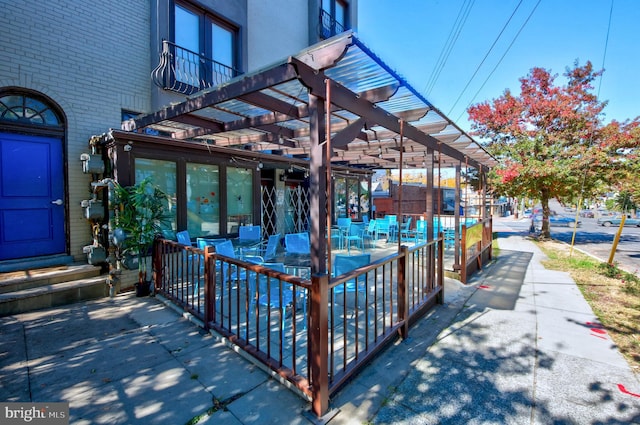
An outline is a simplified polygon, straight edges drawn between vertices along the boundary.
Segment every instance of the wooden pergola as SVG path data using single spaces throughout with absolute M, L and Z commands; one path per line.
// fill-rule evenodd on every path
M 462 165 L 476 169 L 481 177 L 496 161 L 485 150 L 372 53 L 352 32 L 345 32 L 312 47 L 266 69 L 240 76 L 222 85 L 199 92 L 180 103 L 168 106 L 158 111 L 122 123 L 122 130 L 143 133 L 147 129 L 152 129 L 175 140 L 271 155 L 306 160 L 309 166 L 311 219 L 310 234 L 312 246 L 312 274 L 327 274 L 327 251 L 325 234 L 331 230 L 327 218 L 331 216 L 329 198 L 331 168 L 337 165 L 373 169 L 398 169 L 402 180 L 403 169 L 418 168 L 427 170 L 427 186 L 433 187 L 433 170 L 437 167 L 452 167 L 459 171 Z M 426 208 L 428 216 L 434 213 L 427 199 Z
M 355 362 L 357 367 L 347 367 L 330 382 L 326 355 L 329 349 L 328 311 L 328 298 L 347 278 L 331 278 L 331 246 L 332 171 L 338 169 L 360 171 L 386 169 L 399 170 L 400 210 L 402 203 L 402 172 L 408 169 L 426 169 L 427 179 L 425 206 L 428 240 L 433 240 L 433 208 L 434 171 L 443 168 L 455 168 L 459 201 L 461 167 L 474 168 L 479 176 L 484 200 L 485 173 L 497 162 L 481 146 L 429 102 L 374 54 L 351 32 L 345 32 L 264 69 L 235 78 L 222 85 L 198 92 L 179 103 L 168 106 L 158 111 L 123 122 L 121 131 L 112 131 L 118 139 L 127 139 L 175 151 L 182 147 L 198 152 L 206 149 L 230 157 L 257 158 L 262 162 L 303 164 L 309 175 L 309 195 L 311 255 L 311 279 L 304 282 L 279 275 L 281 279 L 310 294 L 308 341 L 310 374 L 303 380 L 295 370 L 282 371 L 282 362 L 275 364 L 255 347 L 250 347 L 264 363 L 312 395 L 314 413 L 319 416 L 327 413 L 329 393 L 336 388 L 398 331 L 406 336 L 410 318 L 431 306 L 435 298 L 442 300 L 443 291 L 442 244 L 428 242 L 409 251 L 398 238 L 398 255 L 359 271 L 368 274 L 394 269 L 385 282 L 398 284 L 397 317 L 391 318 L 383 336 Z M 248 343 L 218 322 L 211 311 L 215 298 L 214 276 L 208 276 L 203 320 L 245 347 Z M 205 262 L 228 261 L 207 250 L 204 254 Z M 256 266 L 235 262 L 235 266 L 250 269 L 255 273 L 268 273 Z M 167 242 L 169 249 L 194 249 Z M 412 270 L 429 270 L 428 274 L 408 273 Z M 191 295 L 187 294 L 184 303 L 189 306 Z M 456 229 L 459 223 L 459 215 L 456 210 Z M 487 208 L 481 208 L 482 219 Z

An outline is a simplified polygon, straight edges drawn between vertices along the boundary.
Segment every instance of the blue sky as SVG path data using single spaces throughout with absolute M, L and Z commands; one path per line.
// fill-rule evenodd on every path
M 582 65 L 589 59 L 597 69 L 605 68 L 602 78 L 595 81 L 594 93 L 600 93 L 599 99 L 610 101 L 605 110 L 605 121 L 632 119 L 640 114 L 640 30 L 640 0 L 365 0 L 360 0 L 357 33 L 361 41 L 402 76 L 434 105 L 463 129 L 469 131 L 470 127 L 465 110 L 469 105 L 499 97 L 508 87 L 515 95 L 520 93 L 519 78 L 526 76 L 532 67 L 542 67 L 559 75 L 555 83 L 564 84 L 563 72 L 577 60 Z M 468 10 L 466 21 L 458 27 L 458 37 L 443 65 L 437 80 L 433 81 L 434 72 L 460 11 Z M 519 3 L 519 7 L 486 59 L 481 63 Z M 613 9 L 608 39 L 606 43 L 612 1 Z M 518 31 L 532 14 L 517 37 Z

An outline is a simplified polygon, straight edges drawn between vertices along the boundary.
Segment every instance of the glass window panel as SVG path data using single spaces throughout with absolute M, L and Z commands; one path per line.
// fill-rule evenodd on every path
M 355 179 L 347 179 L 348 189 L 348 205 L 349 209 L 348 211 L 349 215 L 352 219 L 356 219 L 360 217 L 360 204 L 358 188 L 359 184 L 359 181 Z
M 249 169 L 229 167 L 227 169 L 227 231 L 229 233 L 237 233 L 239 226 L 253 224 L 253 170 Z
M 59 124 L 58 118 L 57 117 L 55 113 L 50 109 L 47 109 L 41 112 L 42 116 L 46 124 L 55 125 Z
M 38 111 L 35 110 L 28 107 L 25 107 L 23 113 L 24 113 L 24 117 L 28 119 L 29 121 L 33 123 L 42 124 L 43 120 L 41 116 L 39 116 Z
M 199 30 L 199 16 L 179 5 L 175 5 L 175 42 L 177 45 L 197 53 L 200 53 Z
M 59 125 L 59 118 L 50 107 L 41 101 L 33 98 L 15 95 L 0 97 L 0 119 L 7 120 L 26 120 L 33 124 L 42 124 Z
M 212 22 L 212 38 L 213 60 L 228 67 L 233 68 L 234 66 L 234 33 L 228 29 Z
M 0 102 L 7 106 L 10 109 L 15 106 L 21 106 L 23 103 L 23 97 L 21 96 L 17 96 L 11 95 L 9 96 L 5 96 L 1 98 L 0 97 Z
M 347 207 L 346 180 L 345 178 L 336 178 L 334 192 L 335 190 L 335 218 L 334 222 L 336 222 L 338 218 L 347 217 Z
M 39 111 L 46 109 L 46 106 L 41 102 L 35 99 L 27 97 L 26 99 L 25 97 L 25 106 L 34 110 Z
M 322 9 L 326 12 L 330 14 L 331 12 L 331 6 L 332 0 L 322 0 Z
M 187 194 L 186 198 L 187 218 L 187 229 L 192 237 L 220 235 L 219 169 L 219 166 L 192 163 L 188 163 L 186 175 L 187 181 Z
M 361 191 L 360 198 L 360 208 L 363 216 L 369 214 L 370 206 L 370 197 L 369 184 L 366 180 L 360 182 L 360 187 Z
M 335 13 L 335 21 L 343 28 L 337 28 L 337 31 L 343 30 L 346 26 L 346 19 L 345 21 L 346 13 L 346 6 L 340 2 L 336 2 Z
M 200 60 L 199 55 L 202 51 L 200 45 L 200 16 L 178 5 L 175 5 L 175 42 L 177 46 L 175 53 L 175 78 L 179 81 L 198 88 L 200 84 Z
M 165 230 L 165 236 L 173 238 L 173 234 L 176 230 L 176 163 L 171 161 L 158 160 L 142 158 L 135 158 L 135 183 L 140 182 L 146 178 L 151 176 L 153 183 L 170 196 L 171 201 L 168 207 L 169 216 L 168 223 L 163 230 Z

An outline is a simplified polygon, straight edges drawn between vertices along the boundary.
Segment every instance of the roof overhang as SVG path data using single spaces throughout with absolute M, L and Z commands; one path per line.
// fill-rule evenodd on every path
M 222 85 L 196 93 L 181 102 L 122 123 L 122 130 L 142 133 L 148 128 L 174 139 L 236 149 L 247 150 L 306 160 L 310 154 L 310 122 L 313 109 L 309 104 L 310 94 L 326 100 L 329 86 L 331 103 L 327 116 L 330 121 L 332 164 L 373 169 L 426 168 L 425 159 L 431 158 L 442 167 L 454 166 L 462 163 L 475 168 L 494 166 L 498 162 L 476 142 L 430 103 L 377 57 L 351 32 L 345 32 L 264 69 L 235 78 Z

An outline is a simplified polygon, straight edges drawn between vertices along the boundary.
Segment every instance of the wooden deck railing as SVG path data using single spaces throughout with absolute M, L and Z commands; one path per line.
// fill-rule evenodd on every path
M 213 247 L 202 250 L 159 238 L 154 245 L 154 266 L 156 291 L 202 320 L 204 324 L 272 370 L 274 375 L 289 382 L 304 397 L 311 401 L 313 412 L 319 416 L 327 412 L 329 397 L 366 364 L 380 349 L 399 336 L 406 338 L 409 332 L 409 325 L 438 302 L 443 302 L 443 241 L 442 237 L 434 241 L 409 247 L 403 246 L 401 251 L 346 274 L 332 278 L 325 275 L 304 279 L 265 267 L 216 254 Z M 363 282 L 363 286 L 353 292 L 335 290 L 353 279 Z
M 461 235 L 461 265 L 460 278 L 461 282 L 466 284 L 469 277 L 475 271 L 481 270 L 483 265 L 490 261 L 492 257 L 492 245 L 493 241 L 492 222 L 492 218 L 490 217 L 468 227 L 463 225 Z

